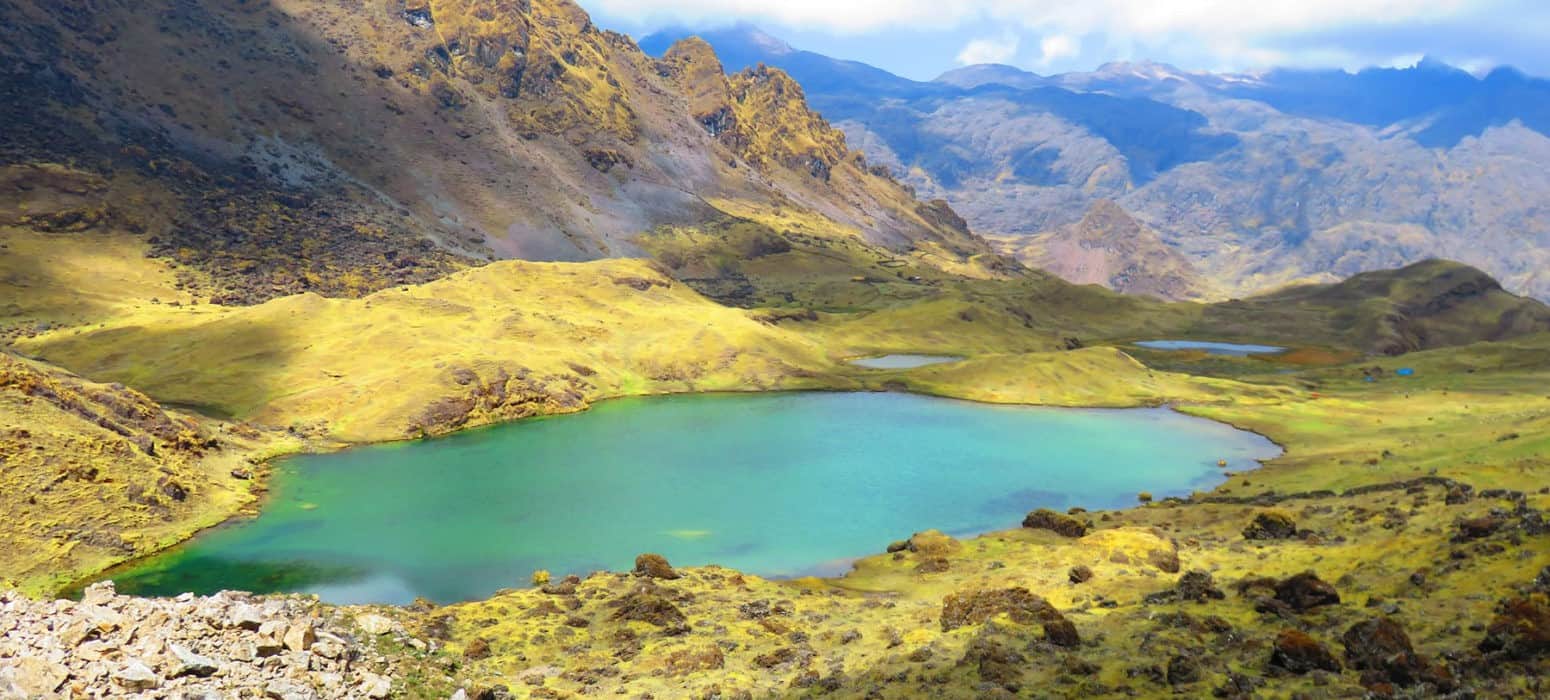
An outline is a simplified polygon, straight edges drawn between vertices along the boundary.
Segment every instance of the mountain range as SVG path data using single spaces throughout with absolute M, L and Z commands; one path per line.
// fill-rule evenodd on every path
M 1060 269 L 1070 227 L 1110 200 L 1179 255 L 1155 275 L 1178 276 L 1182 261 L 1193 283 L 1169 286 L 1185 296 L 1246 294 L 1294 282 L 1327 280 L 1439 256 L 1461 260 L 1490 271 L 1516 292 L 1550 299 L 1550 169 L 1550 83 L 1504 67 L 1480 77 L 1427 58 L 1413 67 L 1341 71 L 1277 70 L 1254 74 L 1198 74 L 1155 63 L 1112 63 L 1092 72 L 1045 76 L 1002 65 L 968 66 L 927 82 L 909 80 L 867 65 L 798 50 L 749 26 L 699 32 L 731 70 L 761 64 L 782 68 L 802 84 L 812 105 L 847 134 L 871 162 L 885 166 L 926 198 L 945 198 L 980 233 L 997 238 L 1025 261 Z M 1105 267 L 1153 274 L 1148 265 L 1121 248 L 1104 248 Z M 667 30 L 642 39 L 642 48 L 654 54 L 691 31 Z
M 23 212 L 13 223 L 53 232 L 110 227 L 148 240 L 153 255 L 181 266 L 187 287 L 221 303 L 246 304 L 302 291 L 355 296 L 396 284 L 424 282 L 464 266 L 502 258 L 565 262 L 642 254 L 634 237 L 659 227 L 754 219 L 782 229 L 859 239 L 897 253 L 960 261 L 990 252 L 945 205 L 921 202 L 883 170 L 870 169 L 835 130 L 808 108 L 798 85 L 776 68 L 726 74 L 706 44 L 688 41 L 663 61 L 645 55 L 628 36 L 598 28 L 581 8 L 567 0 L 501 0 L 497 2 L 368 3 L 244 1 L 178 2 L 151 9 L 130 0 L 8 2 L 8 20 L 0 28 L 0 109 L 8 126 L 0 136 L 6 211 Z

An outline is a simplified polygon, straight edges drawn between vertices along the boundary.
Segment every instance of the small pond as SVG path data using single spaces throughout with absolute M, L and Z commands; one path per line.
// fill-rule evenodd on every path
M 1287 348 L 1275 346 L 1204 341 L 1163 340 L 1135 342 L 1135 346 L 1156 350 L 1175 351 L 1203 351 L 1209 354 L 1240 357 L 1255 355 L 1276 354 L 1286 352 Z
M 877 357 L 861 358 L 849 361 L 852 365 L 869 369 L 890 370 L 909 369 L 931 365 L 951 363 L 960 361 L 965 358 L 954 356 L 944 356 L 909 354 L 892 354 Z
M 480 598 L 504 587 L 525 586 L 536 568 L 564 574 L 628 569 L 639 552 L 660 552 L 676 565 L 720 564 L 768 576 L 842 573 L 852 558 L 881 552 L 889 542 L 930 527 L 961 535 L 1013 527 L 1033 508 L 1110 508 L 1131 505 L 1140 490 L 1162 497 L 1212 487 L 1222 480 L 1218 459 L 1240 472 L 1280 452 L 1263 436 L 1163 409 L 1089 410 L 996 406 L 894 393 L 789 393 L 679 396 L 608 401 L 580 415 L 523 421 L 439 439 L 363 448 L 283 460 L 271 482 L 272 496 L 260 516 L 213 530 L 186 544 L 111 575 L 122 591 L 155 596 L 225 589 L 312 592 L 334 603 L 406 603 L 419 595 L 441 603 Z

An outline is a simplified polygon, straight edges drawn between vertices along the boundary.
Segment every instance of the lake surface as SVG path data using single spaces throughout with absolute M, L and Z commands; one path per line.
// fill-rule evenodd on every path
M 1159 340 L 1137 342 L 1133 345 L 1150 349 L 1171 351 L 1188 350 L 1204 351 L 1210 354 L 1241 357 L 1264 354 L 1277 354 L 1285 352 L 1287 348 L 1274 346 L 1203 341 Z
M 885 369 L 889 370 L 908 369 L 938 364 L 957 362 L 965 358 L 954 356 L 943 356 L 908 354 L 891 354 L 883 356 L 855 359 L 849 364 L 869 369 Z
M 960 535 L 1014 527 L 1033 508 L 1110 508 L 1130 505 L 1143 489 L 1164 498 L 1220 483 L 1219 459 L 1240 472 L 1280 452 L 1262 436 L 1162 409 L 1089 410 L 996 406 L 894 393 L 789 393 L 660 397 L 605 402 L 583 414 L 518 422 L 437 439 L 293 458 L 278 464 L 269 501 L 260 517 L 213 530 L 192 542 L 112 575 L 121 591 L 156 596 L 226 589 L 311 592 L 335 603 L 406 603 L 419 595 L 441 603 L 482 598 L 501 588 L 525 586 L 536 568 L 560 574 L 629 569 L 640 552 L 660 552 L 676 565 L 720 564 L 768 576 L 843 573 L 852 558 L 882 552 L 889 542 L 932 527 Z

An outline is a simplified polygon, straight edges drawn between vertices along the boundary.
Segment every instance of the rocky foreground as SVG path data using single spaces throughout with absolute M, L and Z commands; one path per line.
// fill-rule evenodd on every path
M 35 601 L 15 593 L 0 594 L 0 698 L 110 698 L 126 696 L 202 700 L 233 698 L 271 698 L 282 700 L 387 698 L 393 693 L 394 662 L 371 651 L 363 637 L 395 633 L 395 626 L 383 617 L 364 615 L 349 621 L 307 597 L 258 597 L 228 591 L 209 597 L 182 596 L 172 599 L 145 599 L 116 595 L 111 581 L 88 588 L 82 601 Z

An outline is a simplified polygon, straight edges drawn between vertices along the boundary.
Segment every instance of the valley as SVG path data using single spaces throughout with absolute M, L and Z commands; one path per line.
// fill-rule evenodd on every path
M 253 1 L 16 0 L 0 30 L 0 466 L 0 698 L 538 698 L 1539 697 L 1550 674 L 1550 314 L 1540 276 L 1546 247 L 1535 198 L 1542 122 L 1497 106 L 1501 83 L 1534 97 L 1540 82 L 1522 76 L 1460 77 L 1431 64 L 1340 79 L 1280 72 L 1248 87 L 1155 66 L 1050 77 L 983 65 L 925 84 L 737 33 L 634 38 L 599 27 L 571 0 Z M 1334 90 L 1362 94 L 1435 76 L 1462 92 L 1456 103 L 1313 100 Z M 1009 145 L 981 133 L 1060 136 Z

